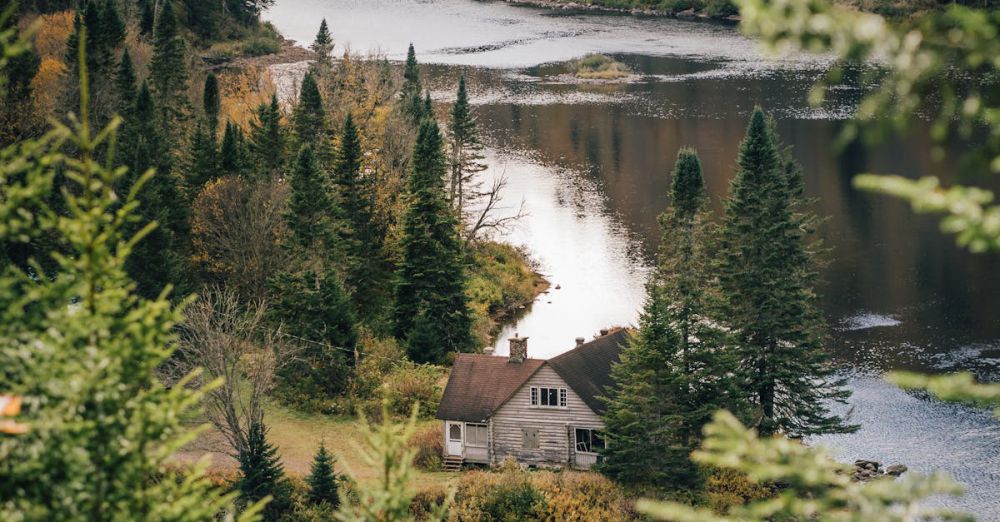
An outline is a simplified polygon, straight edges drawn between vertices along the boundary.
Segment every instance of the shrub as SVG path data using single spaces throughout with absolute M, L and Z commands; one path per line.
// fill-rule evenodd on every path
M 504 319 L 512 317 L 521 307 L 529 304 L 534 300 L 537 286 L 545 283 L 537 272 L 526 252 L 511 245 L 492 242 L 480 242 L 473 245 L 469 252 L 471 268 L 466 293 L 470 307 L 473 312 L 473 334 L 479 345 L 487 345 L 499 329 L 499 325 Z
M 449 500 L 449 491 L 445 488 L 439 485 L 431 485 L 418 491 L 412 500 L 410 506 L 410 514 L 417 520 L 425 520 L 434 519 L 435 516 Z
M 439 367 L 430 365 L 418 365 L 406 362 L 402 362 L 386 376 L 381 386 L 381 397 L 386 403 L 391 414 L 399 416 L 408 415 L 412 410 L 415 402 L 419 402 L 419 417 L 431 417 L 437 410 L 443 392 L 441 382 L 443 370 Z
M 440 470 L 444 448 L 443 447 L 443 435 L 439 423 L 435 423 L 419 430 L 415 433 L 408 443 L 411 448 L 415 450 L 414 465 L 420 469 L 427 471 L 436 471 Z
M 622 489 L 606 477 L 595 473 L 569 472 L 557 473 L 543 472 L 536 474 L 534 481 L 545 496 L 545 507 L 544 518 L 548 520 L 571 521 L 609 520 L 625 520 L 637 518 Z
M 627 66 L 608 57 L 602 54 L 589 54 L 581 58 L 570 63 L 570 68 L 578 78 L 587 79 L 617 79 L 629 76 L 631 73 Z
M 501 472 L 486 472 L 476 471 L 465 474 L 459 483 L 451 513 L 450 519 L 454 521 L 502 521 L 543 520 L 546 512 L 546 498 L 532 483 L 529 473 L 517 470 L 506 470 Z
M 745 505 L 757 500 L 773 497 L 775 493 L 774 488 L 751 481 L 746 475 L 732 469 L 716 469 L 711 471 L 705 485 L 705 493 L 708 506 L 714 511 L 720 514 L 726 514 L 732 507 Z

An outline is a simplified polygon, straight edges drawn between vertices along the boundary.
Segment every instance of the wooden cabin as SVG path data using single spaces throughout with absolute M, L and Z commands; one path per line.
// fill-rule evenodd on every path
M 495 356 L 491 354 L 458 354 L 454 364 L 437 415 L 443 424 L 445 462 L 453 467 L 465 462 L 497 465 L 510 456 L 525 465 L 550 467 L 563 466 L 586 469 L 596 463 L 603 445 L 601 413 L 605 407 L 599 398 L 612 383 L 610 372 L 612 365 L 617 362 L 628 335 L 625 330 L 619 329 L 605 334 L 588 343 L 579 338 L 575 348 L 549 360 L 528 358 L 526 338 L 510 338 L 510 356 Z

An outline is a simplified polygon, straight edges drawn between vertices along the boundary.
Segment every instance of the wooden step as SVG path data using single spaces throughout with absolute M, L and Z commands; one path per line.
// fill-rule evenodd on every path
M 445 457 L 441 468 L 445 471 L 454 472 L 460 471 L 464 463 L 464 457 L 460 456 L 449 455 Z

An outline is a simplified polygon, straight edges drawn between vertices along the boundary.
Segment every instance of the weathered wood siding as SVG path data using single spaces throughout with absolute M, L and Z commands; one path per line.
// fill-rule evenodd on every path
M 520 462 L 531 465 L 565 465 L 575 462 L 574 428 L 603 428 L 601 420 L 563 380 L 553 369 L 545 365 L 530 379 L 502 406 L 496 411 L 490 421 L 491 459 L 494 464 L 500 463 L 508 456 L 513 456 Z M 530 387 L 567 388 L 567 405 L 563 408 L 530 406 Z M 539 449 L 527 449 L 522 447 L 522 428 L 538 428 Z

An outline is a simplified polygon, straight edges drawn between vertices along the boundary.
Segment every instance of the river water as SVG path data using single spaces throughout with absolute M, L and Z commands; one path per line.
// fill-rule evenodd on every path
M 634 324 L 645 298 L 644 283 L 658 238 L 656 216 L 664 209 L 673 159 L 681 145 L 697 147 L 716 210 L 733 174 L 738 146 L 753 106 L 760 105 L 777 119 L 779 132 L 804 167 L 807 192 L 818 199 L 817 212 L 830 217 L 822 236 L 830 250 L 823 273 L 822 304 L 831 327 L 829 349 L 850 379 L 852 419 L 863 426 L 858 434 L 817 438 L 849 461 L 858 458 L 905 464 L 920 473 L 944 469 L 968 487 L 964 497 L 939 502 L 975 513 L 980 520 L 1000 520 L 1000 424 L 987 413 L 903 392 L 878 377 L 889 369 L 910 369 L 934 372 L 968 370 L 985 379 L 1000 380 L 1000 327 L 995 300 L 1000 294 L 1000 256 L 968 254 L 955 246 L 953 238 L 940 233 L 937 218 L 913 215 L 905 203 L 855 190 L 850 185 L 853 174 L 871 171 L 997 185 L 995 181 L 963 178 L 955 160 L 934 161 L 925 130 L 876 147 L 834 146 L 845 119 L 865 87 L 838 88 L 824 108 L 810 108 L 805 101 L 809 87 L 829 61 L 807 55 L 768 60 L 732 27 L 705 23 L 550 11 L 468 0 L 280 0 L 266 15 L 284 35 L 302 42 L 311 41 L 321 18 L 326 17 L 339 49 L 378 50 L 399 61 L 413 41 L 435 101 L 450 102 L 458 75 L 466 75 L 491 167 L 482 176 L 507 176 L 506 207 L 515 209 L 522 200 L 529 215 L 501 238 L 528 248 L 553 286 L 520 320 L 501 333 L 496 349 L 506 352 L 506 338 L 516 332 L 529 337 L 529 353 L 548 358 L 572 347 L 575 336 L 589 337 L 606 326 Z M 589 52 L 609 53 L 643 75 L 639 81 L 616 85 L 580 85 L 559 80 L 563 62 Z

